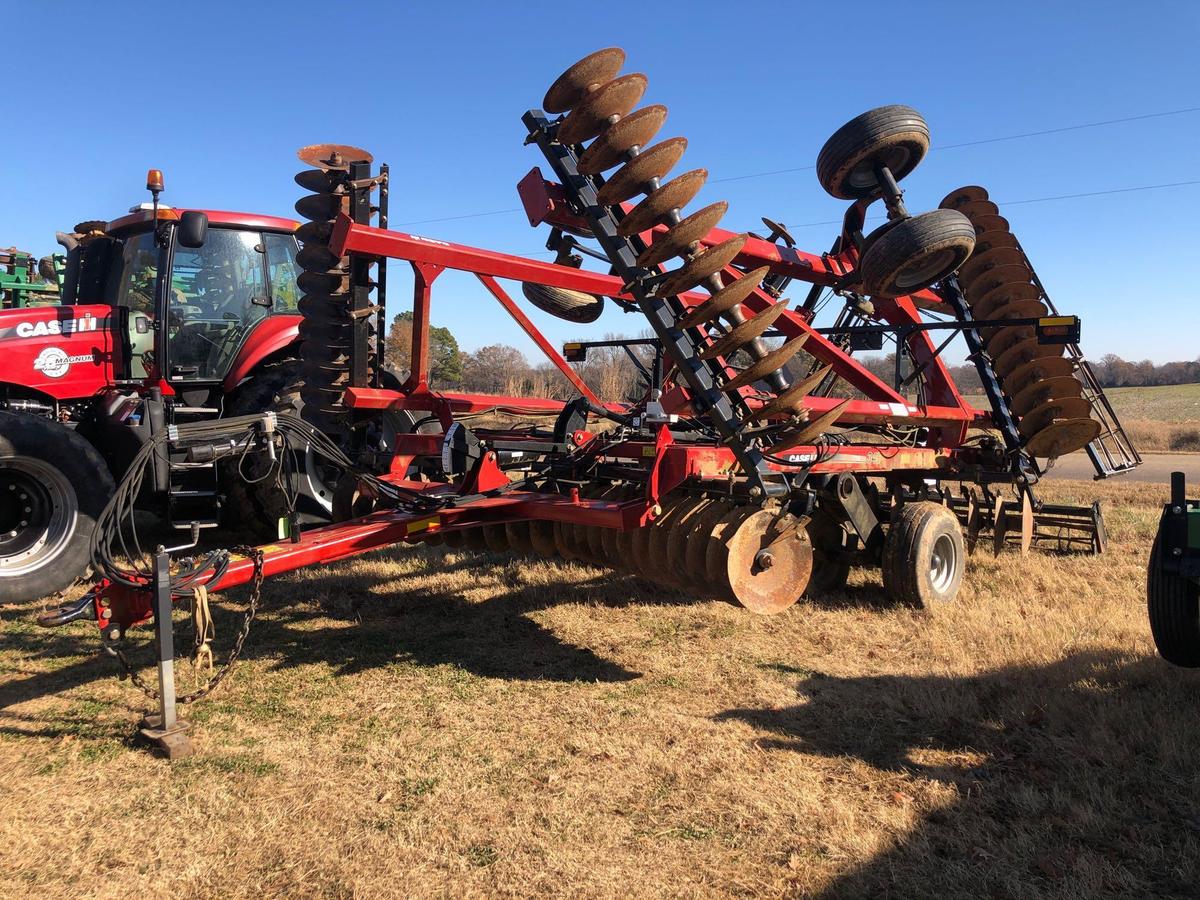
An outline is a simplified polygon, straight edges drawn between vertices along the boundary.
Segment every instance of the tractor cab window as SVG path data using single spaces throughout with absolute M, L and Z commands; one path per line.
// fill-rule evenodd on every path
M 204 245 L 195 249 L 176 246 L 173 255 L 167 323 L 170 375 L 174 379 L 220 380 L 226 374 L 246 335 L 268 314 L 271 301 L 266 279 L 264 236 L 259 232 L 211 227 Z
M 154 311 L 159 252 L 152 232 L 146 231 L 126 238 L 122 243 L 120 265 L 111 265 L 108 270 L 108 283 L 105 293 L 115 305 L 127 308 L 128 345 L 130 352 L 128 377 L 138 379 L 146 377 L 148 367 L 152 361 L 154 346 Z
M 291 234 L 267 233 L 262 236 L 266 252 L 269 276 L 270 293 L 273 303 L 273 312 L 297 315 L 298 301 L 297 277 L 300 272 L 295 260 L 298 249 L 296 240 Z

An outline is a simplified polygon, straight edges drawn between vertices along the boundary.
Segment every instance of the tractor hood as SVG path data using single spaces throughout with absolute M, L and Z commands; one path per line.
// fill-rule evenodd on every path
M 90 305 L 58 306 L 0 310 L 0 384 L 17 386 L 35 391 L 61 401 L 91 397 L 112 384 L 120 350 L 112 335 L 116 323 L 113 309 L 109 305 Z

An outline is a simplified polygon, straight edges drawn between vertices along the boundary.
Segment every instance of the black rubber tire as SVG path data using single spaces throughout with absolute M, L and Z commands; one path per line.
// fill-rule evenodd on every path
M 914 170 L 928 151 L 930 139 L 928 126 L 918 111 L 906 105 L 890 105 L 873 109 L 858 116 L 837 130 L 825 143 L 818 155 L 816 169 L 819 182 L 828 193 L 839 199 L 856 199 L 879 196 L 880 188 L 873 170 L 877 160 L 889 167 L 895 180 L 899 181 Z
M 1200 586 L 1193 580 L 1163 572 L 1161 568 L 1161 538 L 1156 536 L 1147 570 L 1147 595 L 1149 619 L 1154 642 L 1161 656 L 1167 661 L 1178 666 L 1192 668 L 1200 667 Z
M 970 255 L 974 247 L 976 234 L 970 220 L 959 211 L 938 209 L 890 223 L 868 238 L 868 244 L 858 266 L 865 294 L 876 297 L 894 297 L 914 293 L 940 281 L 958 268 Z
M 73 503 L 75 508 L 74 522 L 64 524 L 58 548 L 39 561 L 37 567 L 25 572 L 8 574 L 0 566 L 0 602 L 22 602 L 41 598 L 65 589 L 88 572 L 90 561 L 90 545 L 96 521 L 115 491 L 113 476 L 103 458 L 91 444 L 75 431 L 49 419 L 16 413 L 0 412 L 0 467 L 8 468 L 15 459 L 26 459 L 61 474 L 62 482 L 57 488 L 65 503 Z M 0 497 L 0 501 L 10 503 L 9 497 Z
M 570 322 L 584 324 L 593 322 L 602 314 L 605 304 L 604 296 L 527 282 L 522 282 L 522 293 L 536 307 L 552 315 Z
M 966 553 L 961 527 L 954 513 L 942 505 L 927 501 L 905 503 L 893 518 L 884 543 L 882 559 L 882 572 L 884 588 L 895 601 L 927 609 L 950 602 L 958 593 L 966 566 Z M 944 577 L 934 578 L 935 549 L 939 550 L 943 559 L 949 556 Z

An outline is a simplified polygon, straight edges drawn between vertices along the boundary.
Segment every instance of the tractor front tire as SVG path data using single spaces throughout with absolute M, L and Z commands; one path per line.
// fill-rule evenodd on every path
M 116 489 L 106 462 L 92 445 L 73 430 L 47 418 L 0 411 L 0 602 L 22 602 L 41 598 L 63 590 L 88 573 L 91 541 L 97 520 Z
M 939 504 L 927 501 L 905 503 L 895 514 L 885 540 L 882 559 L 882 573 L 885 590 L 897 602 L 928 609 L 950 602 L 957 595 L 965 570 L 966 553 L 962 532 L 957 518 L 951 510 Z
M 1161 566 L 1161 537 L 1156 537 L 1151 554 L 1147 574 L 1147 593 L 1149 620 L 1154 641 L 1161 656 L 1167 661 L 1178 666 L 1192 668 L 1200 667 L 1200 585 L 1190 579 L 1164 572 Z

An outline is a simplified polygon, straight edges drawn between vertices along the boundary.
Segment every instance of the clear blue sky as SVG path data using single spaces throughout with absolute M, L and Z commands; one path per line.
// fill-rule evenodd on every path
M 1200 357 L 1197 209 L 1200 185 L 1006 206 L 1007 201 L 1200 180 L 1200 112 L 940 151 L 936 147 L 1200 105 L 1200 5 L 1193 2 L 827 3 L 488 3 L 362 4 L 364 25 L 353 24 L 341 3 L 7 3 L 4 85 L 14 134 L 1 156 L 0 243 L 44 253 L 53 250 L 53 232 L 86 218 L 111 218 L 142 199 L 145 168 L 165 169 L 168 203 L 292 215 L 297 147 L 323 141 L 358 144 L 392 165 L 392 226 L 439 238 L 532 256 L 545 240 L 516 212 L 448 221 L 426 220 L 516 208 L 515 184 L 540 158 L 525 146 L 519 119 L 567 64 L 598 47 L 617 44 L 629 51 L 627 70 L 649 74 L 647 100 L 671 108 L 664 133 L 688 136 L 687 167 L 705 166 L 715 180 L 812 165 L 824 140 L 847 119 L 873 106 L 903 101 L 920 109 L 930 123 L 935 150 L 905 183 L 910 211 L 935 207 L 949 188 L 983 183 L 1002 207 L 1060 309 L 1083 316 L 1085 352 L 1165 361 Z M 827 196 L 809 170 L 708 184 L 696 203 L 730 200 L 729 228 L 751 228 L 763 214 L 797 226 L 839 218 L 844 204 Z M 530 346 L 473 279 L 449 278 L 435 290 L 435 323 L 451 326 L 466 349 L 498 341 Z M 828 225 L 795 229 L 806 250 L 826 250 L 836 229 Z M 639 331 L 643 324 L 611 311 L 587 332 Z M 554 340 L 579 336 L 580 328 L 537 314 Z M 397 270 L 391 303 L 407 302 Z

